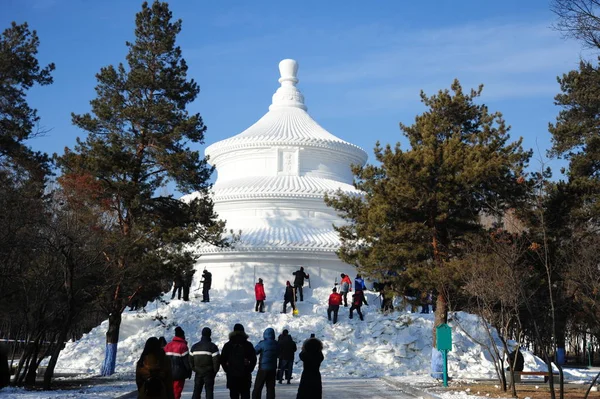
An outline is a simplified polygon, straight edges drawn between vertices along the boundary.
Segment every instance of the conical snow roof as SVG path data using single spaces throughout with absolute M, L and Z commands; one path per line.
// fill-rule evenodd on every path
M 240 134 L 213 144 L 206 149 L 206 153 L 213 161 L 220 155 L 243 148 L 254 147 L 281 146 L 324 147 L 337 152 L 346 153 L 352 157 L 354 163 L 363 165 L 368 157 L 364 150 L 333 135 L 318 124 L 307 112 L 307 108 L 304 103 L 304 97 L 296 86 L 298 82 L 297 76 L 298 64 L 295 60 L 285 59 L 279 65 L 281 85 L 274 94 L 268 112 L 254 124 Z

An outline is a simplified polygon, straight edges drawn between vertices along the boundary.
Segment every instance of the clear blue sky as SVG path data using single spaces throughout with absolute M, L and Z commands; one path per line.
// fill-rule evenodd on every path
M 201 113 L 207 126 L 206 145 L 242 132 L 264 114 L 278 85 L 278 61 L 292 57 L 300 63 L 299 86 L 305 97 L 309 113 L 330 132 L 365 149 L 371 158 L 375 142 L 395 143 L 401 139 L 398 122 L 410 124 L 423 108 L 419 100 L 420 88 L 430 94 L 448 87 L 455 77 L 467 88 L 485 84 L 482 100 L 493 111 L 501 111 L 512 128 L 512 137 L 524 136 L 524 147 L 544 151 L 551 146 L 547 126 L 559 111 L 552 99 L 559 89 L 555 76 L 576 68 L 582 53 L 579 43 L 564 40 L 550 26 L 554 20 L 547 0 L 459 1 L 297 1 L 170 1 L 174 17 L 183 19 L 183 29 L 178 42 L 189 65 L 189 75 L 200 84 L 201 93 L 189 111 Z M 72 147 L 76 137 L 86 134 L 71 125 L 70 112 L 83 113 L 89 111 L 89 101 L 94 98 L 95 76 L 102 66 L 125 62 L 125 41 L 133 39 L 135 13 L 141 8 L 141 0 L 0 0 L 0 28 L 5 29 L 12 21 L 29 23 L 31 28 L 37 30 L 41 40 L 39 57 L 42 63 L 55 62 L 54 85 L 33 89 L 28 100 L 39 112 L 42 126 L 51 132 L 30 142 L 34 149 L 62 153 L 64 146 Z M 563 162 L 550 162 L 556 173 Z M 537 168 L 537 161 L 532 160 L 532 168 Z

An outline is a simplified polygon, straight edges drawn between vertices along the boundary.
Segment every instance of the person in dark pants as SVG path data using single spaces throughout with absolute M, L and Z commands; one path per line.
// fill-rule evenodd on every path
M 193 280 L 193 276 L 195 272 L 194 268 L 191 270 L 186 272 L 183 277 L 183 300 L 185 301 L 189 301 L 189 296 L 190 290 Z
M 349 318 L 353 320 L 353 311 L 356 310 L 358 314 L 361 321 L 364 320 L 363 313 L 362 315 L 361 308 L 363 302 L 367 305 L 364 295 L 363 291 L 361 290 L 362 291 L 357 291 L 353 294 L 352 299 L 352 306 L 350 307 L 350 311 Z
M 177 292 L 178 299 L 180 300 L 182 295 L 183 281 L 181 274 L 178 271 L 174 278 L 174 286 L 172 296 L 171 300 L 172 299 L 174 299 Z
M 349 276 L 343 273 L 341 274 L 340 291 L 344 301 L 344 307 L 347 307 L 347 298 L 348 292 L 352 291 L 352 282 Z
M 220 368 L 220 356 L 218 348 L 211 340 L 211 332 L 210 328 L 206 327 L 202 331 L 202 335 L 201 340 L 193 345 L 191 349 L 191 356 L 190 360 L 191 366 L 195 374 L 194 389 L 192 399 L 200 399 L 203 387 L 205 387 L 206 399 L 213 399 L 214 395 L 214 387 L 215 377 Z
M 264 302 L 266 298 L 266 295 L 264 290 L 264 286 L 262 278 L 259 278 L 257 283 L 255 285 L 255 297 L 256 299 L 255 312 L 259 312 L 259 308 L 261 313 L 264 313 Z
M 209 292 L 211 288 L 212 278 L 212 274 L 206 270 L 204 270 L 203 273 L 203 281 L 202 279 L 203 287 L 203 300 L 200 302 L 210 302 L 209 293 Z
M 294 296 L 294 291 L 289 281 L 287 281 L 286 284 L 286 289 L 284 295 L 283 312 L 281 313 L 286 313 L 287 304 L 290 303 L 292 307 L 293 311 L 294 310 L 296 309 L 295 305 Z
M 257 359 L 254 347 L 248 340 L 248 336 L 244 333 L 244 327 L 240 324 L 235 324 L 233 331 L 229 336 L 229 340 L 223 347 L 221 353 L 221 365 L 227 376 L 227 387 L 230 391 L 230 398 L 235 399 L 250 399 L 250 389 L 252 382 L 252 373 L 256 365 Z
M 304 366 L 297 395 L 297 399 L 318 399 L 322 398 L 322 386 L 321 375 L 319 369 L 324 357 L 322 353 L 323 345 L 321 341 L 312 336 L 304 342 L 299 358 L 303 361 Z
M 263 386 L 266 385 L 267 395 L 267 399 L 275 399 L 275 388 L 276 374 L 278 355 L 278 344 L 275 340 L 275 331 L 271 328 L 266 328 L 263 334 L 264 339 L 257 344 L 255 348 L 256 355 L 260 355 L 259 368 L 256 377 L 254 387 L 252 394 L 252 399 L 260 399 L 261 397 Z
M 293 340 L 287 329 L 284 329 L 282 333 L 278 338 L 279 350 L 279 364 L 277 378 L 282 385 L 284 374 L 287 381 L 287 385 L 291 383 L 295 353 L 297 350 L 297 345 Z
M 331 321 L 331 315 L 333 312 L 333 324 L 337 323 L 339 309 L 342 301 L 342 295 L 338 293 L 336 288 L 333 288 L 332 293 L 329 297 L 328 308 L 327 310 L 328 320 Z
M 305 279 L 309 279 L 309 275 L 304 272 L 304 268 L 300 266 L 300 269 L 292 273 L 295 276 L 294 283 L 295 301 L 298 301 L 298 291 L 300 295 L 300 301 L 303 301 L 303 289 L 304 281 Z

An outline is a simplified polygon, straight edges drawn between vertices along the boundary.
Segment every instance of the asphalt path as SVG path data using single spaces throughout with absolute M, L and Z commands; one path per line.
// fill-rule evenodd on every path
M 387 398 L 412 399 L 416 397 L 400 389 L 388 384 L 380 379 L 331 379 L 323 378 L 323 399 L 356 398 L 370 398 L 374 399 Z M 292 380 L 292 384 L 276 384 L 276 398 L 281 399 L 288 399 L 296 398 L 298 388 L 299 380 Z M 225 386 L 224 381 L 217 380 L 214 391 L 214 399 L 229 399 L 229 392 Z M 191 381 L 187 379 L 181 399 L 191 399 L 193 391 L 193 377 Z M 266 388 L 263 387 L 262 398 L 266 398 Z M 202 398 L 205 398 L 205 392 L 202 392 Z

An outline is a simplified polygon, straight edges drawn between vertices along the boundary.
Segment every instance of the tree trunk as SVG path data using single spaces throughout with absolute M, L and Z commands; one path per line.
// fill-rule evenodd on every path
M 106 334 L 106 349 L 104 362 L 102 366 L 101 375 L 108 376 L 114 374 L 115 370 L 117 350 L 121 320 L 121 309 L 117 310 L 113 309 L 113 312 L 109 316 L 108 320 L 109 320 L 108 330 Z
M 67 322 L 63 326 L 61 331 L 57 339 L 56 346 L 53 348 L 49 362 L 44 374 L 43 387 L 44 390 L 50 390 L 55 367 L 60 353 L 64 345 L 69 328 L 71 323 Z
M 437 297 L 433 331 L 432 335 L 433 337 L 431 367 L 431 375 L 435 378 L 443 378 L 443 367 L 444 367 L 442 354 L 436 348 L 436 327 L 447 322 L 448 316 L 448 303 L 443 293 L 443 289 L 439 289 Z

